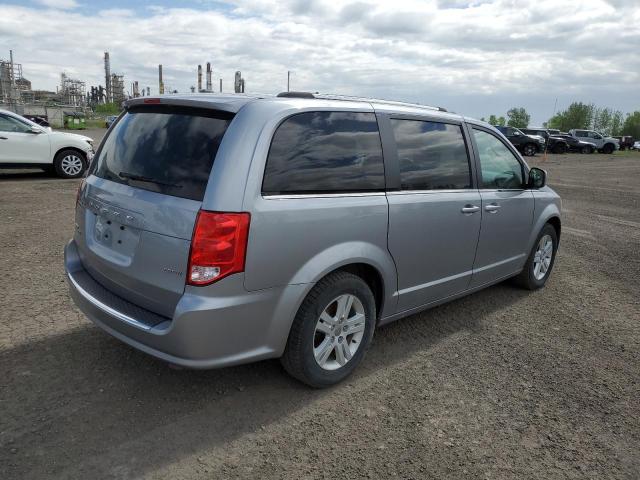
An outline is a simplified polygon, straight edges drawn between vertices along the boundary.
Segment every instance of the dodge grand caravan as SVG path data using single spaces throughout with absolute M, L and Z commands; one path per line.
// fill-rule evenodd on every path
M 73 300 L 93 322 L 120 340 L 172 364 L 195 368 L 209 368 L 279 357 L 288 373 L 312 386 L 324 387 L 346 378 L 362 360 L 376 327 L 511 278 L 528 290 L 543 287 L 552 270 L 560 236 L 560 199 L 547 185 L 544 170 L 529 168 L 506 138 L 488 124 L 430 107 L 375 100 L 290 92 L 273 97 L 202 95 L 133 99 L 103 141 L 78 192 L 74 236 L 65 249 L 66 271 Z

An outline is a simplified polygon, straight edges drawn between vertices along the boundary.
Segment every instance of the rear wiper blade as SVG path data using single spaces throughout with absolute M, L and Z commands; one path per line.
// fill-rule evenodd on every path
M 137 181 L 150 183 L 154 183 L 160 185 L 168 186 L 176 188 L 182 188 L 182 185 L 173 184 L 160 181 L 152 178 L 126 172 L 121 172 L 117 175 L 122 178 Z

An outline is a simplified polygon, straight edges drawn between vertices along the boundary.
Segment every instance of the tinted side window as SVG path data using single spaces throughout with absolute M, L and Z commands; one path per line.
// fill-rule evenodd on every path
M 436 122 L 392 119 L 391 121 L 397 146 L 400 171 L 401 189 L 406 190 L 463 189 L 471 187 L 470 169 L 466 147 L 460 126 Z
M 473 129 L 473 133 L 477 144 L 481 167 L 482 179 L 482 188 L 487 188 L 492 189 L 501 188 L 514 189 L 523 188 L 524 180 L 522 166 L 516 157 L 498 138 L 491 134 L 480 130 Z
M 286 193 L 322 193 L 357 192 L 383 190 L 385 186 L 383 162 L 381 144 L 376 117 L 373 113 L 337 112 L 322 111 L 297 114 L 285 120 L 278 128 L 274 135 L 267 160 L 263 183 L 263 193 L 271 194 Z

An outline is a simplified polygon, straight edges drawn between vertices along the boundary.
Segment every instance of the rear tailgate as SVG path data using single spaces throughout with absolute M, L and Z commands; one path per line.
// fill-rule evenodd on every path
M 184 291 L 191 237 L 217 150 L 232 117 L 230 113 L 182 107 L 153 105 L 135 107 L 125 114 L 110 131 L 97 153 L 77 206 L 75 239 L 83 266 L 96 281 L 120 297 L 163 316 L 171 317 L 176 305 Z

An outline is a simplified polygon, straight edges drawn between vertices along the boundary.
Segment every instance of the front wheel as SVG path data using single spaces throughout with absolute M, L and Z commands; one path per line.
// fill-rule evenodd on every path
M 542 229 L 537 238 L 533 248 L 521 273 L 515 279 L 516 283 L 522 287 L 531 290 L 535 290 L 543 287 L 551 273 L 555 260 L 558 244 L 558 238 L 555 228 L 550 224 L 546 224 Z
M 362 359 L 371 341 L 375 327 L 376 309 L 374 296 L 365 281 L 356 275 L 346 272 L 336 272 L 324 278 L 308 294 L 295 317 L 281 362 L 288 373 L 299 380 L 315 388 L 328 387 L 341 381 L 353 372 Z
M 605 154 L 611 154 L 614 152 L 615 148 L 612 144 L 607 144 L 602 148 L 602 152 Z
M 535 145 L 531 144 L 526 144 L 523 148 L 523 154 L 526 156 L 532 156 L 536 153 L 537 149 Z
M 589 154 L 593 153 L 593 147 L 589 146 L 585 146 L 581 148 L 581 153 L 585 154 Z
M 567 148 L 566 145 L 562 144 L 559 144 L 555 146 L 553 150 L 553 153 L 558 154 L 564 154 L 567 152 Z
M 58 176 L 62 178 L 78 178 L 83 175 L 87 167 L 86 162 L 82 154 L 75 150 L 63 150 L 56 155 L 53 165 Z

